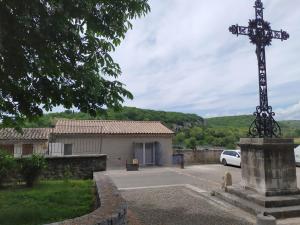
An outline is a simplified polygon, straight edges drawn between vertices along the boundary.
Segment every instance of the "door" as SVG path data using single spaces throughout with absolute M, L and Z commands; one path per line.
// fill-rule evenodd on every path
M 235 158 L 235 152 L 231 151 L 228 151 L 227 162 L 227 163 L 231 165 L 235 165 L 235 160 L 236 156 Z
M 162 151 L 161 146 L 159 142 L 155 142 L 154 144 L 155 154 L 155 165 L 159 165 L 159 166 L 163 164 L 162 161 Z
M 154 143 L 145 143 L 145 164 L 148 165 L 154 165 L 155 163 L 155 154 Z
M 240 157 L 238 153 L 234 152 L 233 157 L 234 155 L 233 161 L 233 165 L 239 166 L 240 164 Z
M 134 146 L 134 158 L 137 159 L 138 159 L 140 165 L 143 165 L 144 162 L 143 157 L 144 159 L 143 154 L 143 143 L 135 143 Z M 130 161 L 129 163 L 131 163 Z

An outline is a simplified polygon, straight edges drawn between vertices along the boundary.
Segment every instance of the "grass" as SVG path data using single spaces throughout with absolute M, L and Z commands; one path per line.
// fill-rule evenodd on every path
M 91 211 L 94 205 L 95 196 L 94 195 L 94 184 L 92 180 L 72 180 L 68 181 L 41 181 L 36 187 L 32 188 L 18 187 L 11 189 L 0 190 L 0 225 L 35 225 L 61 221 L 65 219 L 72 218 L 83 215 Z

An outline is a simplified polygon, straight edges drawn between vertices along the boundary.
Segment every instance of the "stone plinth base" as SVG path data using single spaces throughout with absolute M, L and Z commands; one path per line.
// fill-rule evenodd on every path
M 254 191 L 244 189 L 240 186 L 234 186 L 232 187 L 227 187 L 227 192 L 222 191 L 224 190 L 216 191 L 215 193 L 217 197 L 246 211 L 254 215 L 257 215 L 262 213 L 273 216 L 278 219 L 288 218 L 293 217 L 300 217 L 300 195 L 273 196 L 263 196 Z
M 266 196 L 279 196 L 283 195 L 296 194 L 300 193 L 297 187 L 296 169 L 295 160 L 293 139 L 269 138 L 240 138 L 240 144 L 241 150 L 242 180 L 241 184 L 245 189 L 249 189 Z
M 222 199 L 239 207 L 251 213 L 255 214 L 265 213 L 277 218 L 300 217 L 300 192 L 297 186 L 296 170 L 293 139 L 278 139 L 256 138 L 242 138 L 240 141 L 241 152 L 242 178 L 241 184 L 237 186 L 227 187 L 227 192 L 217 190 L 216 195 Z

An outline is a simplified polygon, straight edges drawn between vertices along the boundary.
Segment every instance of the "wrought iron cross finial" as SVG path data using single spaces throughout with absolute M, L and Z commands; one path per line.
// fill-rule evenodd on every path
M 229 31 L 233 34 L 238 36 L 241 35 L 245 35 L 249 37 L 251 43 L 256 45 L 256 53 L 258 61 L 259 87 L 260 105 L 256 107 L 256 111 L 254 114 L 256 118 L 251 125 L 249 129 L 249 134 L 254 137 L 277 137 L 281 135 L 281 129 L 278 123 L 274 120 L 273 116 L 276 114 L 272 111 L 272 107 L 268 105 L 267 80 L 266 66 L 265 51 L 265 47 L 271 45 L 272 39 L 286 40 L 289 38 L 289 34 L 283 30 L 277 31 L 271 29 L 270 23 L 264 20 L 263 9 L 264 11 L 262 0 L 256 0 L 254 5 L 255 11 L 255 19 L 249 20 L 248 28 L 244 26 L 234 25 L 230 26 Z

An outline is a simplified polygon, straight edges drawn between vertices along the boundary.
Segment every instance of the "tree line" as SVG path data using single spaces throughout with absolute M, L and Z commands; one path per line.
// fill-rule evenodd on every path
M 241 137 L 247 137 L 248 128 L 254 117 L 249 115 L 209 118 L 205 119 L 195 114 L 190 114 L 184 113 L 159 111 L 147 109 L 143 109 L 132 107 L 123 107 L 120 111 L 111 110 L 104 110 L 94 117 L 87 113 L 80 112 L 76 112 L 69 110 L 63 112 L 46 114 L 38 119 L 31 121 L 27 120 L 22 127 L 50 127 L 55 125 L 56 120 L 61 118 L 70 119 L 78 119 L 82 120 L 87 119 L 123 120 L 144 121 L 160 121 L 175 132 L 173 139 L 173 144 L 175 148 L 186 148 L 195 149 L 201 147 L 222 147 L 230 149 L 236 148 L 238 142 Z M 290 137 L 295 138 L 300 137 L 300 121 L 280 121 L 283 133 L 283 137 Z

